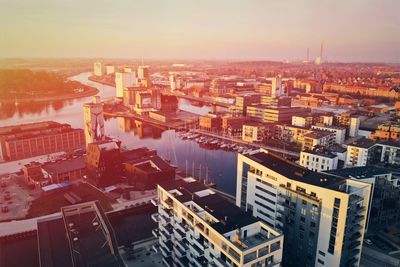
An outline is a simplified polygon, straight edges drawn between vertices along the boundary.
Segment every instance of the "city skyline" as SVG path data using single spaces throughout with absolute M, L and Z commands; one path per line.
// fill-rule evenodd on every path
M 26 1 L 3 2 L 0 14 L 4 40 L 0 45 L 0 58 L 22 57 L 45 58 L 84 57 L 108 58 L 183 59 L 238 60 L 305 60 L 309 48 L 311 62 L 319 53 L 321 41 L 324 41 L 324 59 L 329 61 L 352 62 L 400 62 L 400 20 L 395 12 L 400 8 L 400 3 L 396 1 L 362 1 L 356 0 L 351 2 L 337 1 L 333 2 L 309 1 L 253 1 L 249 2 L 229 1 L 220 1 L 216 3 L 211 1 L 193 2 L 172 1 L 166 2 L 145 1 L 90 2 L 80 3 L 76 2 Z

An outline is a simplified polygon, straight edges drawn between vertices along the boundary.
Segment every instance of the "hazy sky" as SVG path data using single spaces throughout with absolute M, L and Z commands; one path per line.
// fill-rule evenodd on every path
M 0 0 L 0 57 L 84 57 L 177 58 L 200 59 L 249 59 L 292 60 L 305 58 L 307 49 L 310 48 L 310 57 L 314 58 L 319 52 L 320 42 L 324 40 L 326 56 L 328 60 L 343 61 L 375 61 L 400 62 L 400 0 L 220 0 L 98 0 L 94 1 L 84 0 Z

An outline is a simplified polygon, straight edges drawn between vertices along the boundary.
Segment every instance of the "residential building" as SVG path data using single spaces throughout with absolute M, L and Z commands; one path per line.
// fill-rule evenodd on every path
M 382 153 L 376 145 L 374 141 L 366 138 L 362 138 L 348 145 L 347 148 L 346 166 L 358 167 L 370 165 L 374 162 L 379 162 L 381 157 Z
M 249 105 L 247 108 L 247 116 L 263 122 L 271 122 L 292 123 L 292 116 L 302 114 L 307 114 L 308 110 L 304 108 L 294 107 L 280 106 L 282 107 L 257 104 L 259 105 Z
M 4 160 L 16 160 L 59 152 L 72 152 L 76 149 L 80 149 L 85 147 L 85 139 L 84 130 L 72 128 L 69 124 L 63 124 L 51 121 L 46 121 L 42 122 L 0 127 L 0 134 L 1 154 Z
M 235 106 L 236 110 L 240 115 L 245 116 L 246 116 L 247 112 L 247 106 L 260 103 L 260 95 L 258 94 L 247 94 L 249 95 L 236 96 L 235 102 Z
M 102 62 L 98 61 L 95 61 L 93 67 L 94 67 L 93 74 L 96 76 L 102 76 L 103 74 L 103 66 Z
M 143 80 L 149 80 L 150 77 L 149 72 L 149 66 L 141 65 L 140 67 L 139 65 L 137 69 L 138 79 Z
M 390 122 L 379 125 L 377 128 L 372 134 L 371 132 L 371 139 L 376 140 L 381 140 L 386 141 L 384 140 L 400 141 L 400 124 Z
M 154 229 L 154 234 L 159 240 L 158 250 L 163 254 L 163 261 L 166 266 L 222 266 L 280 266 L 284 241 L 283 235 L 274 229 L 254 217 L 248 212 L 243 211 L 233 203 L 211 189 L 191 178 L 166 182 L 158 185 L 158 213 L 152 216 L 158 223 L 158 229 Z
M 222 117 L 222 130 L 225 135 L 232 137 L 241 138 L 243 129 L 243 124 L 252 120 L 247 117 L 241 117 L 243 116 L 235 117 L 229 117 L 225 116 L 227 117 Z
M 307 149 L 312 150 L 316 147 L 318 146 L 327 148 L 335 144 L 336 136 L 337 135 L 333 132 L 314 130 L 312 132 L 304 134 L 303 139 L 303 143 L 302 145 L 303 149 Z
M 77 180 L 83 178 L 86 174 L 86 168 L 85 159 L 82 157 L 77 157 L 75 158 L 60 160 L 53 162 L 48 162 L 42 165 L 41 164 L 41 169 L 43 176 L 50 184 L 59 183 L 66 181 L 72 181 Z
M 84 128 L 86 144 L 87 145 L 94 142 L 101 141 L 105 140 L 104 125 L 104 120 L 103 105 L 100 100 L 100 96 L 93 96 L 93 102 L 89 103 L 85 103 L 83 106 L 84 122 Z
M 321 148 L 321 149 L 308 150 L 308 149 L 301 151 L 300 155 L 299 164 L 304 167 L 310 170 L 319 172 L 329 170 L 333 170 L 337 169 L 338 165 L 338 156 L 325 149 Z
M 242 136 L 242 140 L 248 142 L 261 142 L 265 140 L 266 138 L 265 131 L 266 133 L 266 125 L 261 123 L 255 122 L 247 122 L 243 124 Z
M 394 176 L 392 172 L 389 169 L 375 166 L 365 166 L 361 167 L 354 167 L 331 171 L 328 171 L 328 173 L 361 181 L 372 184 L 371 201 L 368 214 L 368 229 L 375 228 L 380 228 L 384 225 L 389 225 L 398 223 L 400 219 L 400 185 L 399 178 Z
M 329 126 L 321 124 L 315 124 L 317 125 L 312 125 L 311 128 L 314 129 L 318 130 L 331 132 L 335 133 L 335 142 L 338 144 L 343 144 L 345 140 L 346 134 L 346 129 L 345 127 L 335 126 Z
M 294 115 L 292 116 L 292 120 L 291 124 L 294 126 L 303 127 L 308 128 L 312 126 L 310 125 L 314 124 L 315 118 L 315 117 L 309 114 L 305 114 L 307 115 Z
M 136 71 L 132 70 L 134 71 L 116 72 L 115 73 L 115 77 L 116 97 L 119 98 L 123 98 L 124 96 L 124 88 L 129 87 L 133 87 L 137 85 Z M 126 69 L 129 70 L 131 69 Z
M 291 98 L 289 97 L 275 97 L 265 96 L 261 96 L 261 104 L 265 105 L 281 107 L 281 106 L 290 107 L 291 107 Z
M 222 126 L 222 118 L 217 114 L 211 113 L 209 113 L 203 116 L 200 116 L 199 121 L 199 128 L 202 130 L 215 132 L 219 132 L 221 130 Z
M 276 227 L 283 232 L 285 239 L 284 245 L 283 266 L 359 266 L 364 236 L 371 191 L 371 184 L 363 182 L 309 170 L 294 163 L 264 150 L 243 154 L 238 154 L 236 200 L 236 205 L 249 212 L 272 227 Z

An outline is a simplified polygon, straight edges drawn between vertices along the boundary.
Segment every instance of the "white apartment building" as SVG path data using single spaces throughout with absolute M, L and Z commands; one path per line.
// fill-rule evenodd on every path
M 93 66 L 94 66 L 93 74 L 96 76 L 102 76 L 103 74 L 103 66 L 102 62 L 98 61 L 96 61 Z
M 116 95 L 117 98 L 123 98 L 123 91 L 125 87 L 132 87 L 136 85 L 137 84 L 137 80 L 135 71 L 131 71 L 133 72 L 116 72 L 115 75 Z
M 301 166 L 313 171 L 321 172 L 322 171 L 333 170 L 337 169 L 338 163 L 338 156 L 328 151 L 316 150 L 303 150 L 300 154 L 300 158 L 299 163 Z
M 291 123 L 293 126 L 304 127 L 308 128 L 309 127 L 313 124 L 314 118 L 313 116 L 309 115 L 302 116 L 300 115 L 296 115 L 292 116 L 292 123 Z
M 214 191 L 192 178 L 166 182 L 158 185 L 158 200 L 152 204 L 158 205 L 158 212 L 151 217 L 158 223 L 158 229 L 153 230 L 153 234 L 159 239 L 159 244 L 153 248 L 157 251 L 161 251 L 165 266 L 180 266 L 184 267 L 191 266 L 217 266 L 221 267 L 230 266 L 280 266 L 282 258 L 283 235 L 239 208 L 233 203 Z
M 331 126 L 319 125 L 312 125 L 311 128 L 313 129 L 331 132 L 335 133 L 335 142 L 338 144 L 343 144 L 345 140 L 346 132 L 346 128 L 344 127 Z
M 354 116 L 350 118 L 349 132 L 349 136 L 352 137 L 357 137 L 359 134 L 360 118 L 355 116 Z
M 238 155 L 236 201 L 236 205 L 249 212 L 272 227 L 276 227 L 283 232 L 285 239 L 282 266 L 359 266 L 362 246 L 367 218 L 367 212 L 370 199 L 371 188 L 370 184 L 323 173 L 314 172 L 263 150 Z
M 106 74 L 111 74 L 115 72 L 115 67 L 112 65 L 107 65 L 106 64 L 105 69 Z
M 352 143 L 347 146 L 347 152 L 345 165 L 348 166 L 357 167 L 366 166 L 370 164 L 374 159 L 376 156 L 376 145 L 374 141 L 366 138 L 362 138 Z
M 263 124 L 254 122 L 255 123 L 249 123 L 243 124 L 242 129 L 242 140 L 248 142 L 260 142 L 264 139 L 265 135 L 265 127 Z

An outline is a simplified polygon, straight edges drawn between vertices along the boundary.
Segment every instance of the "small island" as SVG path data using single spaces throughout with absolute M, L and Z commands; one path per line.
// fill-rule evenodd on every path
M 88 86 L 76 81 L 69 80 L 67 76 L 57 72 L 41 71 L 34 71 L 26 69 L 0 69 L 0 102 L 13 102 L 17 103 L 32 102 L 49 102 L 72 99 L 90 96 L 97 94 L 99 92 L 96 88 Z

